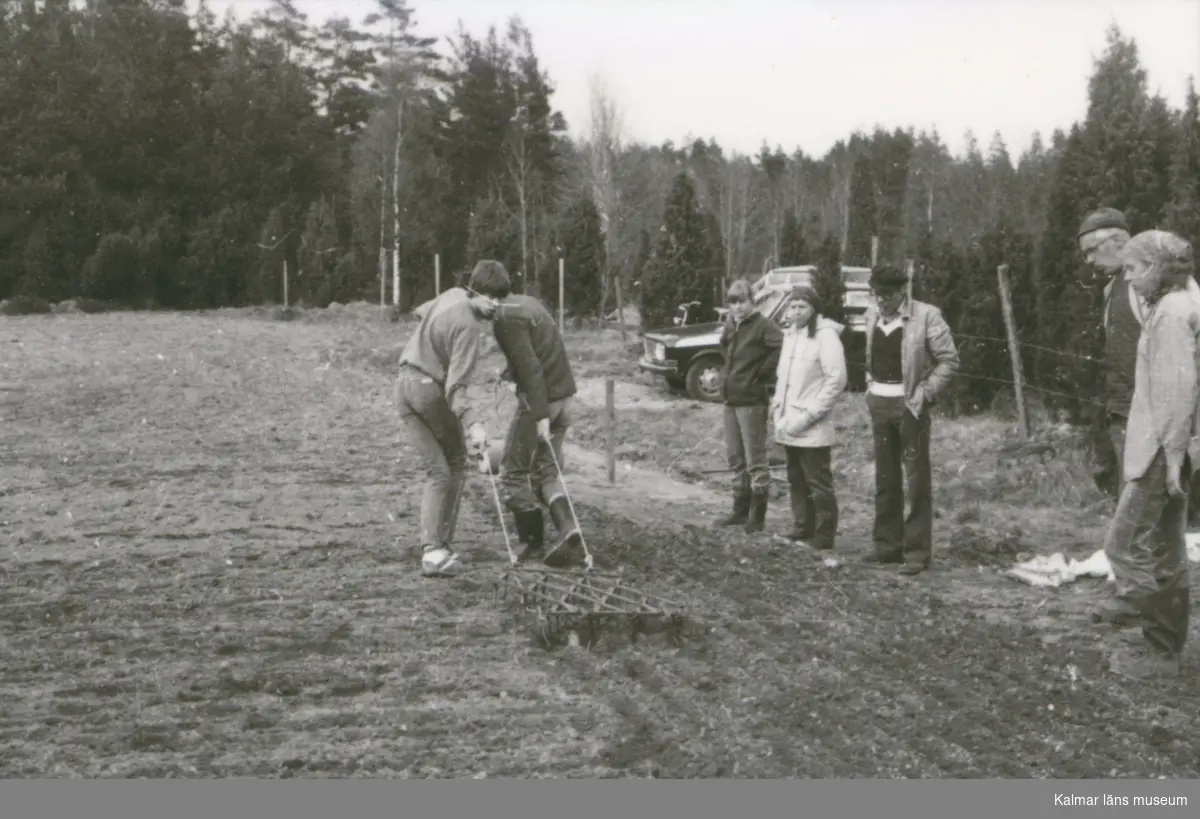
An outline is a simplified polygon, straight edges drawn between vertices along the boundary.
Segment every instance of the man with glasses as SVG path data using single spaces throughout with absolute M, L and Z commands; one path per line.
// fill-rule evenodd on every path
M 400 418 L 420 456 L 426 476 L 420 512 L 423 576 L 442 577 L 454 575 L 459 561 L 452 550 L 454 530 L 468 467 L 468 447 L 482 457 L 486 455 L 488 442 L 476 397 L 468 393 L 474 382 L 481 345 L 481 324 L 493 318 L 500 304 L 511 292 L 511 280 L 505 268 L 498 261 L 482 260 L 474 268 L 467 287 L 452 287 L 424 306 L 420 322 L 401 353 L 397 397 Z
M 930 454 L 930 408 L 959 368 L 959 356 L 950 329 L 937 307 L 907 297 L 908 275 L 890 264 L 872 269 L 870 285 L 876 304 L 868 308 L 865 316 L 867 401 L 874 436 L 876 498 L 873 536 L 874 552 L 866 561 L 875 564 L 902 564 L 901 574 L 917 575 L 929 568 L 932 560 L 932 478 Z M 906 495 L 909 509 L 905 515 Z
M 1126 428 L 1133 393 L 1137 348 L 1144 306 L 1139 297 L 1122 279 L 1122 250 L 1130 237 L 1128 224 L 1122 211 L 1106 207 L 1090 212 L 1080 225 L 1077 237 L 1079 249 L 1090 275 L 1081 276 L 1080 285 L 1091 288 L 1103 285 L 1102 327 L 1105 339 L 1104 360 L 1104 402 L 1102 420 L 1094 445 L 1097 466 L 1093 478 L 1101 491 L 1119 497 L 1122 482 L 1122 461 Z

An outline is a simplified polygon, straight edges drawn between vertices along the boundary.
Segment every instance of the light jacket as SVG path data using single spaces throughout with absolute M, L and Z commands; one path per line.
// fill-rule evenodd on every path
M 1200 408 L 1200 379 L 1196 370 L 1200 364 L 1200 301 L 1189 292 L 1175 291 L 1163 296 L 1155 306 L 1145 309 L 1142 334 L 1139 340 L 1135 387 L 1127 429 L 1123 463 L 1124 478 L 1130 482 L 1143 477 L 1157 452 L 1163 450 L 1168 469 L 1178 476 L 1186 455 L 1190 457 L 1193 472 L 1196 468 L 1198 416 Z
M 816 333 L 810 338 L 807 327 L 787 329 L 784 333 L 776 377 L 775 400 L 776 407 L 775 419 L 776 441 L 786 446 L 817 448 L 835 445 L 836 434 L 830 413 L 837 399 L 846 388 L 848 377 L 843 345 L 840 338 L 845 326 L 825 317 L 814 317 L 818 321 Z
M 1140 295 L 1132 287 L 1132 283 L 1124 281 L 1122 277 L 1118 275 L 1117 279 L 1110 279 L 1103 289 L 1104 298 L 1103 313 L 1103 326 L 1107 332 L 1108 326 L 1108 319 L 1110 310 L 1112 289 L 1116 280 L 1120 279 L 1129 289 L 1129 299 L 1135 317 L 1140 324 L 1144 325 L 1146 317 L 1150 311 L 1150 307 Z M 1196 303 L 1200 305 L 1200 286 L 1194 278 L 1189 278 L 1187 284 L 1188 294 Z
M 910 411 L 917 419 L 934 402 L 959 369 L 960 359 L 951 331 L 938 307 L 909 298 L 900 309 L 903 326 L 903 335 L 901 361 L 906 403 Z M 879 319 L 878 307 L 873 305 L 867 309 L 865 317 L 866 346 L 865 359 L 868 389 L 871 381 L 872 351 L 874 331 Z

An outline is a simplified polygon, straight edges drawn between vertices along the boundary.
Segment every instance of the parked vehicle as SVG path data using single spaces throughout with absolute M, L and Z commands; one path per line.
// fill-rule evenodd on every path
M 680 305 L 683 318 L 672 327 L 649 330 L 644 335 L 644 352 L 638 363 L 641 370 L 662 375 L 673 389 L 685 391 L 692 399 L 720 403 L 720 381 L 724 358 L 720 345 L 721 321 L 686 324 L 692 305 Z M 847 330 L 841 337 L 846 351 L 850 389 L 861 390 L 865 385 L 865 312 L 870 303 L 869 268 L 843 267 L 844 302 Z M 816 270 L 814 265 L 773 269 L 755 282 L 752 292 L 756 311 L 781 326 L 792 289 L 801 284 L 811 284 Z M 717 308 L 718 315 L 723 319 L 726 308 Z

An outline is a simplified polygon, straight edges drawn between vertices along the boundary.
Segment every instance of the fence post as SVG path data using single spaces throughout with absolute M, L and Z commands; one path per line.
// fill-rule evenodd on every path
M 565 334 L 564 302 L 565 298 L 564 270 L 565 264 L 564 259 L 560 256 L 558 268 L 558 314 L 560 334 Z
M 440 284 L 440 254 L 435 253 L 434 259 L 435 275 L 435 297 L 439 295 L 441 291 Z
M 1008 264 L 1000 264 L 997 270 L 999 290 L 1004 320 L 1006 327 L 1012 370 L 1019 429 L 1022 439 L 1029 439 L 1029 428 L 1023 389 L 1023 371 L 1019 344 L 1011 302 L 1009 277 L 1008 279 L 1009 268 Z
M 616 470 L 616 461 L 615 457 L 616 441 L 615 385 L 613 378 L 609 377 L 605 382 L 605 402 L 607 429 L 606 451 L 608 479 L 610 485 L 615 484 Z

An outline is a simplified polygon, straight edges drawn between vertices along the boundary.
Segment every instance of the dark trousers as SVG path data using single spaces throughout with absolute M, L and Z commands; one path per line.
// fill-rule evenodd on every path
M 797 533 L 812 546 L 819 549 L 833 549 L 837 530 L 839 511 L 834 489 L 831 461 L 831 447 L 801 447 L 785 446 L 787 474 L 792 514 Z
M 1114 573 L 1118 598 L 1128 603 L 1140 614 L 1145 639 L 1158 651 L 1175 657 L 1182 652 L 1188 632 L 1190 604 L 1190 569 L 1186 547 L 1186 536 L 1191 467 L 1186 457 L 1179 477 L 1183 496 L 1171 497 L 1167 490 L 1167 462 L 1161 447 L 1144 475 L 1138 479 L 1126 482 L 1105 542 L 1105 552 Z
M 927 566 L 932 560 L 932 480 L 930 456 L 930 416 L 926 409 L 919 419 L 913 416 L 902 397 L 881 397 L 869 393 L 866 398 L 871 418 L 875 451 L 876 489 L 873 540 L 878 557 L 888 561 L 903 558 L 906 562 Z M 908 511 L 905 515 L 906 496 Z

